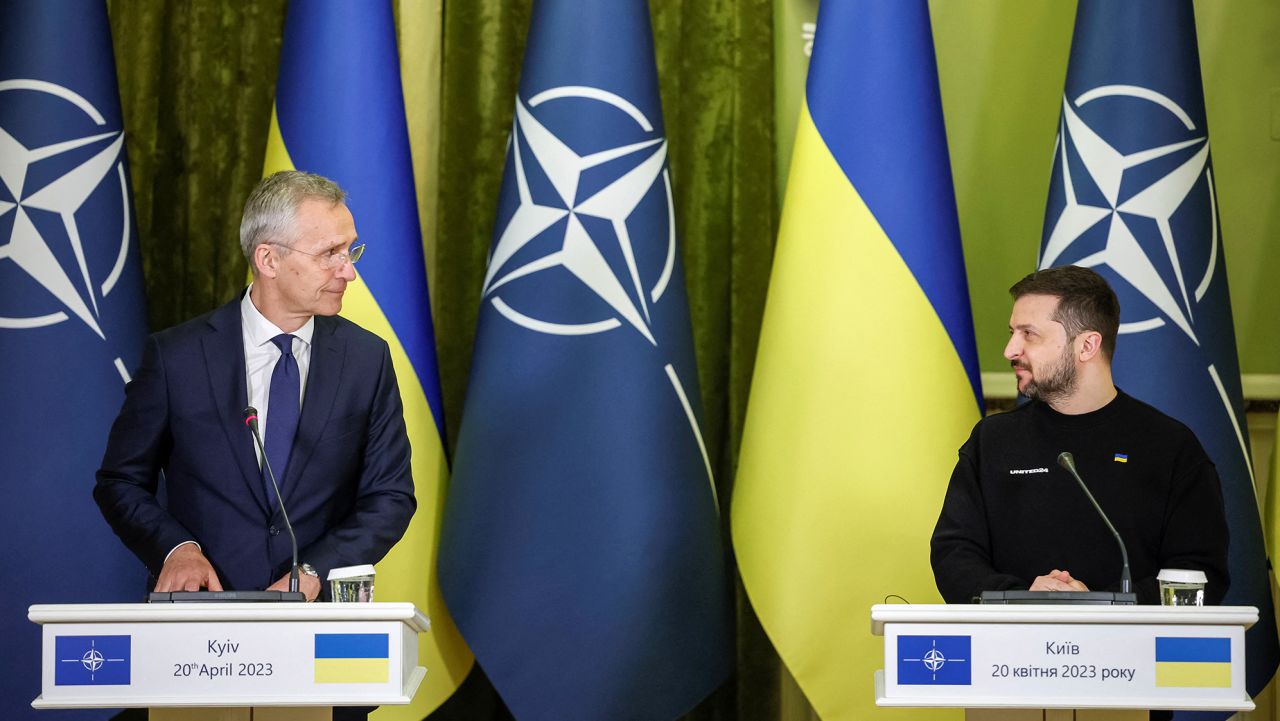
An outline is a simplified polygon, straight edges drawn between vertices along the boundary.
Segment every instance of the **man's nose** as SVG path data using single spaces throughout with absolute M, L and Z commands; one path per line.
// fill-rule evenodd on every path
M 356 277 L 354 266 L 351 262 L 344 262 L 338 270 L 337 277 L 341 278 L 349 282 L 353 281 Z
M 1006 359 L 1011 361 L 1017 358 L 1022 352 L 1021 344 L 1016 335 L 1010 337 L 1010 338 L 1004 349 L 1003 355 Z

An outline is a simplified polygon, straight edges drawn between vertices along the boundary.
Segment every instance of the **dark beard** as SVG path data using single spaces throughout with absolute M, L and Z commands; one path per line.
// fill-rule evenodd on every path
M 1069 343 L 1055 365 L 1034 374 L 1032 379 L 1021 392 L 1028 398 L 1046 403 L 1050 403 L 1068 398 L 1076 391 L 1079 379 L 1077 370 L 1073 361 L 1073 349 Z

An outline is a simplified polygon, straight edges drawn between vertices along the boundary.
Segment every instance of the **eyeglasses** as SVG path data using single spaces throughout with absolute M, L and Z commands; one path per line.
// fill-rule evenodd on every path
M 346 251 L 342 251 L 335 249 L 322 253 L 311 253 L 277 242 L 268 241 L 268 244 L 273 245 L 316 258 L 320 261 L 321 267 L 327 270 L 344 267 L 348 262 L 353 265 L 362 257 L 365 247 L 363 243 L 352 246 Z

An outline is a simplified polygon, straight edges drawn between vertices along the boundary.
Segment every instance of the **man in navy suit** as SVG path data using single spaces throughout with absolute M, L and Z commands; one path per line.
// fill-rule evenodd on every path
M 299 543 L 300 587 L 310 601 L 327 594 L 321 581 L 330 568 L 378 562 L 402 536 L 416 507 L 400 396 L 386 341 L 337 316 L 362 248 L 343 192 L 332 180 L 288 170 L 263 179 L 248 198 L 239 233 L 254 279 L 243 296 L 212 312 L 152 336 L 110 434 L 93 495 L 113 530 L 155 575 L 155 591 L 287 589 L 292 551 L 274 490 L 244 419 L 245 406 L 257 407 L 266 451 Z

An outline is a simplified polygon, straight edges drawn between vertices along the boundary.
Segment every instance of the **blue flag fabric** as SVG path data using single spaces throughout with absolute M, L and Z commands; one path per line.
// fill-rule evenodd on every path
M 1232 317 L 1210 157 L 1193 10 L 1191 0 L 1145 0 L 1120 3 L 1082 0 L 1078 7 L 1055 154 L 1039 267 L 1074 264 L 1093 268 L 1106 277 L 1119 296 L 1122 312 L 1121 336 L 1113 367 L 1117 385 L 1191 427 L 1221 474 L 1230 531 L 1230 586 L 1224 604 L 1259 607 L 1259 622 L 1247 632 L 1247 691 L 1255 696 L 1271 681 L 1280 655 L 1269 587 L 1267 563 L 1254 489 Z
M 419 641 L 419 664 L 430 671 L 410 704 L 380 710 L 381 719 L 420 719 L 439 707 L 459 686 L 474 662 L 452 621 L 438 587 L 436 569 L 440 514 L 448 481 L 444 420 L 425 264 L 417 208 L 391 0 L 354 3 L 343 0 L 293 0 L 286 19 L 274 119 L 269 130 L 264 173 L 298 169 L 334 178 L 348 193 L 347 202 L 366 250 L 357 267 L 357 280 L 346 287 L 342 315 L 387 341 L 400 392 L 407 435 L 410 439 L 417 511 L 404 536 L 377 566 L 379 600 L 412 602 L 431 619 L 431 632 Z
M 690 709 L 725 679 L 731 664 L 731 599 L 713 481 L 701 431 L 701 403 L 673 208 L 647 3 L 548 0 L 534 6 L 476 337 L 471 374 L 444 520 L 440 565 L 441 588 L 464 637 L 511 711 L 520 719 L 671 719 Z
M 29 703 L 40 691 L 40 630 L 26 619 L 27 606 L 34 603 L 138 601 L 144 589 L 145 571 L 108 529 L 91 497 L 94 473 L 100 463 L 108 429 L 122 401 L 125 381 L 140 359 L 146 322 L 113 53 L 105 4 L 57 0 L 37 3 L 0 1 L 0 257 L 0 412 L 5 430 L 0 445 L 5 480 L 0 542 L 9 550 L 0 561 L 0 576 L 6 589 L 0 604 L 0 633 L 12 662 L 0 679 L 0 702 L 9 718 L 37 718 Z M 106 718 L 107 711 L 85 711 L 79 718 Z

